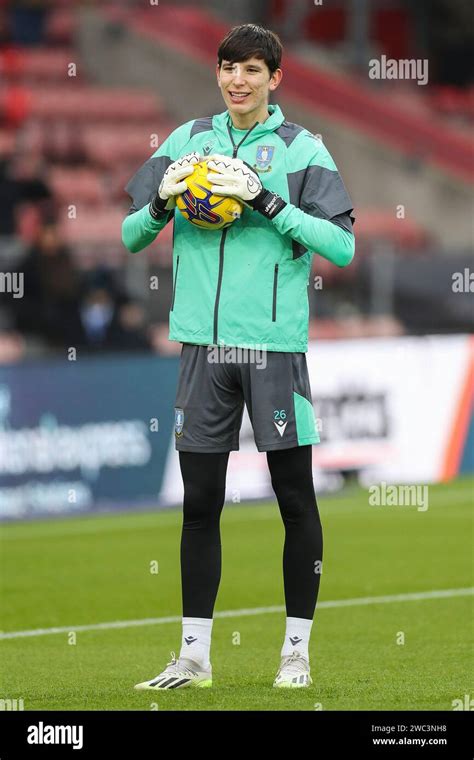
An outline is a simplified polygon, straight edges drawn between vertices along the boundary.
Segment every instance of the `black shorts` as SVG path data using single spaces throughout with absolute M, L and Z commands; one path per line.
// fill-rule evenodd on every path
M 259 452 L 319 443 L 319 437 L 311 399 L 311 391 L 305 353 L 281 352 L 190 344 L 185 342 L 182 347 L 175 407 L 175 446 L 178 451 L 194 451 L 204 453 L 225 452 L 239 449 L 239 435 L 245 402 L 253 429 L 256 446 Z

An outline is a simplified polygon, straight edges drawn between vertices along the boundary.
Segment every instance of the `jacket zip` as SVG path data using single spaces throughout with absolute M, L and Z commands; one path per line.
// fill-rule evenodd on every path
M 172 311 L 174 307 L 175 297 L 176 286 L 178 274 L 179 262 L 179 254 L 177 257 L 176 270 L 174 283 L 173 287 L 173 291 L 171 308 L 170 310 Z
M 219 254 L 219 271 L 214 310 L 213 329 L 213 345 L 217 345 L 218 337 L 218 313 L 220 294 L 222 281 L 224 257 L 224 251 L 225 241 L 228 229 L 226 227 L 222 232 Z M 253 129 L 257 126 L 258 122 L 257 121 L 247 133 L 238 145 L 234 143 L 229 124 L 228 128 L 230 139 L 233 145 L 233 150 L 232 157 L 236 159 L 237 155 L 238 149 Z
M 213 334 L 213 345 L 217 345 L 218 331 L 218 310 L 222 280 L 224 257 L 224 246 L 227 232 L 227 228 L 225 228 L 222 233 L 220 245 L 219 258 L 219 269 L 215 303 L 214 311 Z
M 277 291 L 278 273 L 279 265 L 280 264 L 276 263 L 274 269 L 273 293 L 272 314 L 272 321 L 276 321 L 276 315 L 277 295 Z

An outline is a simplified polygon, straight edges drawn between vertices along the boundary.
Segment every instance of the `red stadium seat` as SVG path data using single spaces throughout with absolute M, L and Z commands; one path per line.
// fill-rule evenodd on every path
M 31 95 L 30 91 L 22 87 L 0 87 L 0 118 L 7 127 L 10 126 L 14 127 L 22 124 L 31 114 Z
M 14 130 L 0 129 L 0 156 L 7 156 L 12 154 L 14 150 L 15 146 L 16 135 Z
M 0 106 L 5 109 L 8 117 L 20 121 L 30 115 L 42 119 L 68 119 L 72 121 L 110 121 L 117 120 L 131 122 L 138 122 L 155 120 L 159 117 L 160 105 L 154 93 L 96 87 L 87 87 L 80 84 L 68 84 L 35 88 L 11 86 L 0 90 Z
M 63 207 L 60 213 L 59 218 L 62 235 L 69 244 L 99 244 L 104 243 L 117 245 L 120 250 L 124 250 L 121 237 L 122 223 L 126 213 L 126 206 L 119 205 L 96 208 L 80 204 L 76 210 L 76 218 L 69 220 L 67 207 Z M 171 247 L 172 235 L 172 224 L 168 224 L 160 235 L 159 239 L 150 248 L 150 254 L 153 248 L 158 246 L 167 250 Z
M 72 44 L 76 25 L 76 14 L 74 9 L 70 7 L 71 3 L 66 0 L 64 3 L 65 8 L 57 8 L 52 10 L 48 18 L 46 26 L 46 36 L 48 41 L 54 44 Z
M 115 166 L 119 163 L 129 162 L 139 165 L 147 159 L 173 130 L 174 125 L 156 120 L 141 124 L 126 124 L 122 123 L 113 127 L 98 124 L 85 126 L 83 133 L 83 141 L 84 149 L 90 161 L 103 167 Z
M 453 87 L 445 86 L 443 87 L 438 87 L 431 96 L 431 103 L 433 108 L 441 113 L 451 116 L 460 116 L 470 120 L 474 120 L 474 87 L 464 89 Z
M 115 120 L 138 121 L 149 120 L 156 117 L 158 112 L 158 102 L 154 95 L 149 93 L 137 93 L 124 90 L 112 90 L 105 88 L 66 85 L 59 87 L 38 89 L 31 93 L 31 113 L 38 117 L 78 120 L 88 122 L 92 120 L 99 121 L 110 121 Z
M 121 208 L 107 207 L 98 210 L 88 208 L 84 206 L 77 206 L 76 218 L 72 219 L 67 218 L 67 210 L 63 209 L 60 218 L 61 233 L 68 243 L 85 242 L 97 242 L 106 241 L 121 244 L 121 229 L 124 213 Z
M 104 204 L 106 197 L 104 183 L 101 175 L 95 170 L 88 168 L 71 169 L 62 167 L 52 167 L 49 173 L 49 178 L 50 184 L 55 195 L 60 202 L 68 204 L 75 204 L 79 203 L 100 205 Z
M 399 219 L 394 216 L 393 210 L 371 208 L 357 209 L 357 217 L 355 229 L 358 244 L 373 240 L 386 240 L 397 246 L 403 247 L 405 250 L 410 248 L 417 249 L 421 248 L 429 242 L 430 236 L 427 230 L 413 219 Z
M 68 74 L 68 67 L 70 63 L 77 62 L 77 56 L 72 48 L 64 49 L 30 48 L 18 48 L 10 47 L 0 52 L 0 77 L 8 82 L 20 82 L 25 83 L 36 82 L 60 81 L 65 82 L 69 81 Z M 78 66 L 75 81 L 78 81 L 81 76 L 81 70 Z

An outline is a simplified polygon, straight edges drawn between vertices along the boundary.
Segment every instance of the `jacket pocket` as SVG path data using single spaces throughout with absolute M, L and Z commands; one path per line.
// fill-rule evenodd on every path
M 170 310 L 172 311 L 174 307 L 175 298 L 176 286 L 178 276 L 179 264 L 179 254 L 177 257 L 176 269 L 174 282 L 173 287 L 172 301 Z
M 278 278 L 278 273 L 279 265 L 277 262 L 274 267 L 273 289 L 272 310 L 272 321 L 276 321 L 277 294 Z

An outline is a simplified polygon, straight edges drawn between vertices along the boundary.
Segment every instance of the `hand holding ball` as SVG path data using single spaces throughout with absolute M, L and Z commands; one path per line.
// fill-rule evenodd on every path
M 195 225 L 204 229 L 221 229 L 231 224 L 242 215 L 243 205 L 235 198 L 218 195 L 212 192 L 213 183 L 208 180 L 208 175 L 217 174 L 208 168 L 206 159 L 194 164 L 194 171 L 185 180 L 187 188 L 184 192 L 176 197 L 176 206 L 188 221 Z

